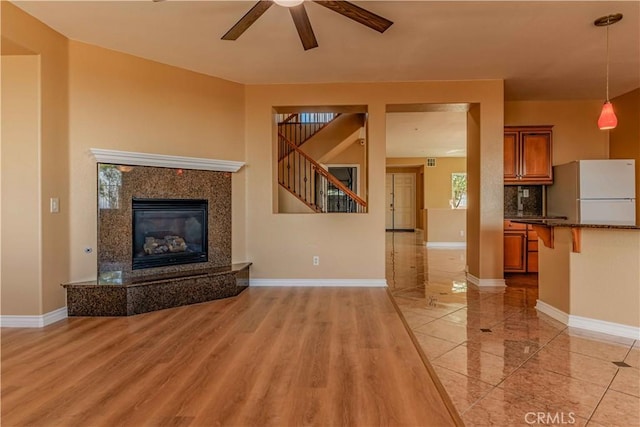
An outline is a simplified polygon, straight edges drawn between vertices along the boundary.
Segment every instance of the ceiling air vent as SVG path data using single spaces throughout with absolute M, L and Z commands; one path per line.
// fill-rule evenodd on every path
M 436 167 L 436 158 L 427 158 L 426 165 L 428 167 Z

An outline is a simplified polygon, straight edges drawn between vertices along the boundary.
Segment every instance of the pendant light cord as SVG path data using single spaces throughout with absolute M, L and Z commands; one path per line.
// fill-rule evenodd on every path
M 608 17 L 607 21 L 606 30 L 606 101 L 609 102 L 609 29 L 610 23 Z

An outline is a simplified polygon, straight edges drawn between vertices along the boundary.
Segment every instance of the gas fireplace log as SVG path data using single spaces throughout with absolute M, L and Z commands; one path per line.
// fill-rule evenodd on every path
M 159 239 L 152 237 L 146 237 L 143 247 L 146 254 L 151 255 L 157 255 L 169 252 L 173 253 L 180 252 L 185 252 L 187 249 L 187 245 L 184 239 L 178 236 L 165 236 L 164 239 Z

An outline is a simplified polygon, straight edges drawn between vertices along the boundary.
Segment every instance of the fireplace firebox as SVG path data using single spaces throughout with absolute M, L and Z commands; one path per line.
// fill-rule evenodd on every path
M 133 239 L 132 262 L 132 270 L 204 262 L 208 261 L 208 245 L 207 241 L 208 231 L 208 200 L 174 199 L 134 199 L 132 201 L 132 235 Z

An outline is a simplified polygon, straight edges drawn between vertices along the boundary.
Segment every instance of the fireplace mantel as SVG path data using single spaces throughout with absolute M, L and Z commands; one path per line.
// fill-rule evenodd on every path
M 91 148 L 90 150 L 98 163 L 122 164 L 122 165 L 145 166 L 175 168 L 229 172 L 236 172 L 245 164 L 244 162 L 214 159 L 177 156 L 155 154 L 104 149 Z

